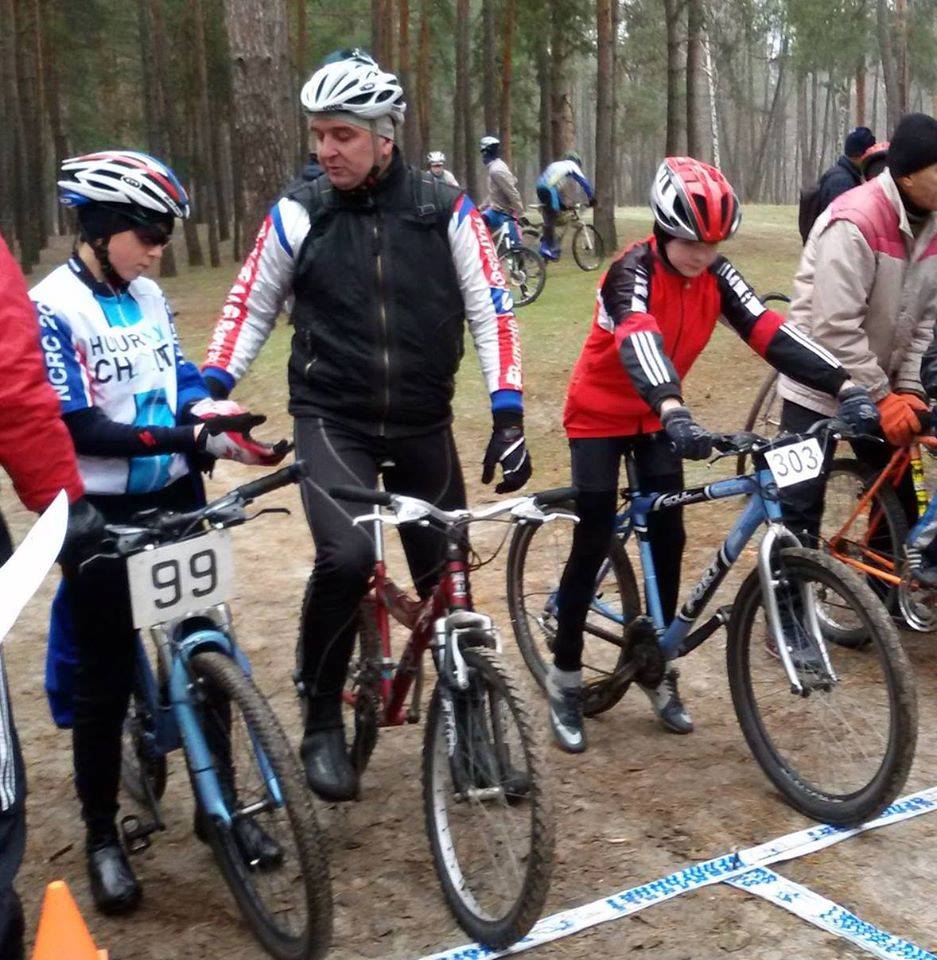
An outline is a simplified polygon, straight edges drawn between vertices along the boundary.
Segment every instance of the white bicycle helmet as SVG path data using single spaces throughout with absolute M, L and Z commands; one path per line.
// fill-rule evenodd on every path
M 316 71 L 301 90 L 301 102 L 305 111 L 310 114 L 337 112 L 348 112 L 370 121 L 389 116 L 395 124 L 402 124 L 406 108 L 402 89 L 395 75 L 383 72 L 379 67 L 354 59 L 348 59 L 327 64 Z
M 446 159 L 445 154 L 441 151 L 430 151 L 427 156 L 427 162 L 429 165 L 438 164 L 444 164 Z
M 132 151 L 106 150 L 65 160 L 61 166 L 62 179 L 58 180 L 59 200 L 67 206 L 80 207 L 89 203 L 124 204 L 154 212 L 184 219 L 190 214 L 190 204 L 185 189 L 171 169 L 150 155 Z
M 496 137 L 488 135 L 481 138 L 479 142 L 479 149 L 483 153 L 492 147 L 500 146 L 500 140 Z

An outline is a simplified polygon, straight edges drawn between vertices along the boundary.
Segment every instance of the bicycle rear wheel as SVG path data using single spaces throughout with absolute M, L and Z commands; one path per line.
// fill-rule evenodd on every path
M 780 550 L 775 574 L 782 585 L 776 592 L 787 644 L 796 665 L 804 694 L 795 693 L 781 662 L 765 650 L 769 635 L 760 580 L 755 570 L 745 579 L 736 598 L 728 627 L 727 668 L 734 706 L 745 738 L 763 771 L 792 806 L 818 821 L 842 825 L 856 824 L 872 818 L 897 797 L 907 777 L 914 754 L 917 731 L 916 695 L 911 667 L 885 609 L 862 579 L 838 561 L 817 551 L 801 548 Z M 849 609 L 868 638 L 868 648 L 861 651 L 835 644 L 816 644 L 811 635 L 807 613 L 820 589 Z M 832 670 L 823 662 L 824 650 Z
M 511 290 L 515 305 L 523 306 L 533 302 L 542 292 L 546 279 L 546 265 L 539 253 L 525 246 L 513 246 L 501 256 L 502 267 Z
M 783 400 L 778 393 L 778 375 L 776 371 L 771 371 L 762 383 L 750 409 L 742 430 L 769 437 L 775 436 L 779 430 Z M 741 475 L 747 471 L 748 454 L 739 454 L 736 463 L 736 474 Z
M 583 271 L 595 271 L 601 264 L 605 255 L 605 248 L 604 239 L 594 226 L 585 223 L 580 225 L 574 234 L 572 244 L 572 253 L 577 264 Z
M 516 524 L 511 540 L 506 568 L 508 606 L 517 643 L 528 669 L 543 689 L 551 662 L 557 627 L 557 598 L 560 579 L 571 550 L 574 524 L 559 520 L 544 524 Z M 595 716 L 613 707 L 628 689 L 616 679 L 629 661 L 623 645 L 626 627 L 641 613 L 641 603 L 635 574 L 622 544 L 616 538 L 597 577 L 594 598 L 588 614 L 583 635 L 583 709 L 586 716 Z M 564 504 L 553 509 L 572 510 L 573 504 Z
M 307 960 L 324 956 L 330 944 L 332 927 L 331 887 L 323 837 L 320 833 L 310 795 L 281 726 L 263 696 L 233 659 L 216 651 L 193 655 L 189 667 L 198 692 L 199 715 L 232 820 L 249 817 L 279 848 L 279 856 L 265 865 L 247 861 L 232 830 L 205 817 L 208 839 L 225 880 L 256 937 L 272 956 L 285 960 Z
M 553 860 L 553 819 L 543 752 L 518 686 L 494 650 L 474 647 L 463 649 L 470 684 L 466 691 L 448 689 L 442 677 L 437 683 L 428 712 L 423 751 L 423 793 L 425 817 L 434 863 L 447 903 L 466 933 L 492 949 L 504 949 L 525 935 L 540 915 L 548 890 Z

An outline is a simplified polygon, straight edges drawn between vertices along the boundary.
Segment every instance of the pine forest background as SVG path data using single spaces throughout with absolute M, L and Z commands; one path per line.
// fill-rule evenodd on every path
M 720 165 L 746 202 L 789 203 L 839 154 L 845 131 L 863 122 L 882 140 L 908 109 L 937 113 L 937 0 L 433 0 L 142 0 L 120 5 L 104 0 L 0 0 L 0 228 L 29 272 L 50 237 L 73 229 L 55 199 L 55 171 L 62 158 L 100 148 L 122 146 L 150 151 L 173 165 L 193 195 L 195 216 L 185 224 L 185 242 L 166 249 L 161 272 L 172 274 L 176 256 L 220 266 L 223 251 L 240 261 L 269 203 L 300 168 L 309 149 L 298 89 L 324 55 L 337 47 L 363 45 L 403 81 L 409 107 L 400 145 L 409 161 L 420 164 L 428 149 L 443 149 L 458 180 L 481 202 L 485 178 L 476 143 L 485 132 L 497 134 L 529 200 L 538 170 L 573 146 L 581 152 L 598 192 L 597 225 L 614 237 L 614 204 L 643 203 L 652 172 L 663 154 L 690 154 Z

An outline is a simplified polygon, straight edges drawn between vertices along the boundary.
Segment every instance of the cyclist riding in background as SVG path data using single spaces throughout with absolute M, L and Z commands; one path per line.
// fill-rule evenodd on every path
M 887 169 L 877 177 L 838 197 L 817 221 L 810 234 L 795 277 L 790 322 L 803 335 L 808 336 L 849 368 L 858 383 L 866 388 L 879 408 L 885 443 L 857 440 L 852 443 L 859 459 L 870 467 L 883 468 L 897 448 L 910 442 L 920 429 L 918 414 L 928 409 L 921 377 L 922 358 L 931 341 L 937 312 L 937 133 L 937 120 L 922 114 L 909 114 L 900 121 L 890 142 Z M 828 395 L 782 375 L 777 390 L 783 399 L 781 429 L 800 433 L 836 409 Z M 811 546 L 818 538 L 824 501 L 825 475 L 781 491 L 785 514 L 790 527 Z M 912 477 L 908 470 L 896 490 L 910 524 L 918 518 Z
M 487 169 L 488 177 L 488 195 L 482 210 L 482 216 L 493 235 L 506 223 L 512 244 L 518 245 L 522 242 L 516 221 L 525 207 L 517 186 L 517 179 L 500 155 L 501 147 L 500 141 L 496 137 L 488 135 L 481 138 L 479 143 L 482 159 Z
M 430 151 L 427 155 L 426 160 L 429 171 L 432 175 L 448 185 L 459 188 L 458 182 L 454 176 L 449 170 L 445 168 L 446 156 L 442 151 Z
M 199 455 L 272 466 L 287 452 L 249 439 L 250 427 L 261 421 L 235 405 L 212 402 L 198 370 L 182 355 L 170 308 L 157 283 L 141 275 L 160 260 L 177 218 L 189 216 L 186 192 L 171 170 L 148 154 L 108 150 L 64 161 L 58 186 L 61 202 L 77 209 L 80 237 L 68 261 L 29 291 L 36 308 L 47 378 L 53 388 L 75 448 L 87 499 L 111 523 L 128 522 L 136 512 L 148 508 L 190 510 L 202 500 L 202 486 L 191 460 Z M 53 647 L 72 635 L 76 654 L 72 708 L 75 781 L 87 834 L 87 852 L 91 894 L 98 909 L 106 913 L 130 912 L 137 906 L 142 892 L 122 847 L 116 826 L 122 731 L 133 681 L 135 644 L 124 562 L 100 557 L 79 567 L 65 568 L 66 579 L 53 604 Z M 268 840 L 250 820 L 236 830 L 246 859 L 256 858 L 258 847 Z
M 558 215 L 563 211 L 570 209 L 581 203 L 587 203 L 590 207 L 595 205 L 594 189 L 582 171 L 582 158 L 577 151 L 569 151 L 563 160 L 555 161 L 548 165 L 537 180 L 536 190 L 543 209 L 543 231 L 540 248 L 541 255 L 550 260 L 558 260 L 560 253 L 555 242 L 555 228 Z
M 327 800 L 350 800 L 357 795 L 358 775 L 348 756 L 342 720 L 342 693 L 356 632 L 358 606 L 367 589 L 375 560 L 369 529 L 351 524 L 361 507 L 329 497 L 328 488 L 341 484 L 376 488 L 380 474 L 388 491 L 424 498 L 447 510 L 465 505 L 464 483 L 451 429 L 454 380 L 462 355 L 465 320 L 475 344 L 491 406 L 494 427 L 483 458 L 482 483 L 490 483 L 499 463 L 503 474 L 497 493 L 516 491 L 532 471 L 524 440 L 520 342 L 510 296 L 487 228 L 468 195 L 406 164 L 394 142 L 404 117 L 403 92 L 396 78 L 375 67 L 349 62 L 325 65 L 304 85 L 300 99 L 309 118 L 324 176 L 290 186 L 268 215 L 219 318 L 203 372 L 214 394 L 226 394 L 246 372 L 267 339 L 287 298 L 294 297 L 289 382 L 297 452 L 310 471 L 301 492 L 316 547 L 315 564 L 303 607 L 299 677 L 307 708 L 301 752 L 310 788 Z M 401 532 L 414 583 L 423 596 L 431 589 L 443 558 L 444 538 L 412 524 Z
M 551 727 L 559 746 L 571 753 L 587 748 L 582 724 L 581 665 L 584 626 L 600 566 L 607 555 L 615 520 L 620 460 L 625 454 L 633 455 L 642 491 L 669 492 L 683 489 L 682 459 L 706 459 L 712 452 L 712 436 L 695 421 L 683 401 L 681 381 L 709 340 L 720 317 L 767 362 L 832 397 L 839 397 L 842 418 L 855 422 L 857 407 L 876 414 L 864 390 L 853 385 L 841 365 L 761 303 L 743 277 L 718 250 L 719 244 L 734 234 L 740 222 L 740 206 L 731 185 L 717 169 L 690 157 L 666 157 L 653 180 L 650 201 L 655 221 L 652 235 L 622 251 L 600 281 L 593 325 L 572 374 L 563 415 L 572 460 L 572 481 L 578 490 L 576 509 L 579 519 L 557 597 L 558 621 L 553 663 L 547 678 Z M 648 530 L 664 616 L 670 622 L 676 613 L 685 535 L 680 508 L 649 514 Z M 677 691 L 677 671 L 670 667 L 658 687 L 643 689 L 664 728 L 675 733 L 690 733 L 694 727 Z

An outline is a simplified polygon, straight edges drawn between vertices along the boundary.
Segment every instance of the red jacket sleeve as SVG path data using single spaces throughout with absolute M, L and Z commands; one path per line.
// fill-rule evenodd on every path
M 0 237 L 0 414 L 0 465 L 7 471 L 22 502 L 29 510 L 40 511 L 48 506 L 60 490 L 65 488 L 72 503 L 82 495 L 83 488 L 70 435 L 61 417 L 58 398 L 45 376 L 40 350 L 39 329 L 34 308 L 29 298 L 23 277 L 4 240 Z

